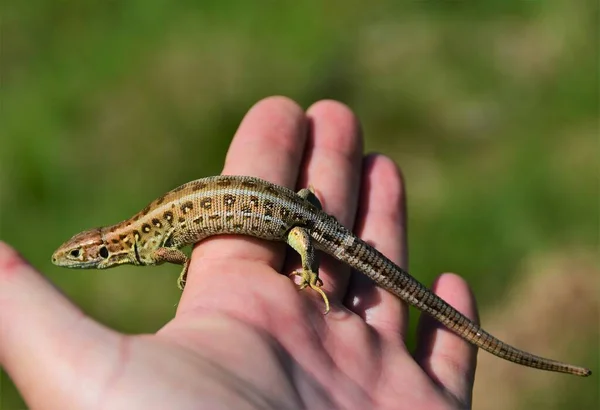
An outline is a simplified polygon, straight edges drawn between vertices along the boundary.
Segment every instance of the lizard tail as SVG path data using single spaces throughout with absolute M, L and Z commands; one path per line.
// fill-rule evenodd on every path
M 447 328 L 472 344 L 490 353 L 506 360 L 530 367 L 550 371 L 566 373 L 581 376 L 591 376 L 591 370 L 581 367 L 537 356 L 516 348 L 505 343 L 485 331 L 477 324 L 462 314 L 430 290 L 375 249 L 353 235 L 348 230 L 348 235 L 352 235 L 353 240 L 347 240 L 341 245 L 335 237 L 331 239 L 321 236 L 317 238 L 321 249 L 357 270 L 367 275 L 379 285 L 411 305 L 428 314 Z M 349 238 L 344 233 L 340 232 L 339 237 Z

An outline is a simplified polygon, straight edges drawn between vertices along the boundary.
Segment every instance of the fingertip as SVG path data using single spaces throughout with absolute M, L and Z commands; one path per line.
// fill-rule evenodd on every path
M 256 176 L 284 186 L 294 187 L 296 180 L 306 138 L 307 121 L 303 110 L 296 102 L 286 97 L 274 96 L 261 100 L 251 107 L 243 119 L 231 143 L 226 157 L 223 174 L 234 175 L 247 175 Z
M 248 114 L 254 113 L 256 111 L 262 111 L 271 112 L 275 111 L 279 115 L 283 115 L 287 114 L 292 117 L 303 116 L 304 113 L 302 107 L 294 100 L 288 97 L 280 95 L 275 95 L 273 96 L 269 96 L 262 99 L 257 102 L 249 109 Z
M 364 165 L 366 171 L 376 168 L 381 177 L 389 178 L 404 185 L 404 178 L 401 169 L 394 160 L 387 156 L 378 152 L 370 152 L 365 155 Z
M 352 127 L 351 131 L 355 132 L 360 131 L 360 123 L 357 117 L 351 108 L 342 102 L 330 99 L 324 99 L 316 102 L 309 106 L 309 107 L 306 111 L 308 116 L 320 116 L 329 118 L 334 122 L 347 127 Z
M 335 115 L 338 113 L 347 117 L 355 120 L 356 118 L 352 110 L 345 104 L 339 101 L 331 99 L 323 99 L 313 103 L 308 107 L 307 112 L 314 113 L 319 112 L 323 112 L 327 114 L 331 114 Z
M 360 122 L 352 110 L 346 105 L 338 101 L 332 100 L 320 100 L 311 105 L 306 112 L 311 128 L 312 139 L 309 141 L 309 145 L 318 144 L 319 149 L 323 149 L 335 151 L 348 158 L 351 163 L 359 161 L 363 153 L 363 144 L 364 144 Z
M 377 153 L 370 153 L 364 158 L 363 165 L 363 178 L 361 184 L 361 213 L 366 214 L 373 211 L 385 213 L 390 220 L 400 224 L 402 229 L 402 246 L 406 247 L 404 237 L 406 234 L 406 193 L 404 181 L 402 173 L 397 164 L 390 158 L 384 155 Z M 406 261 L 404 254 L 401 266 L 406 266 Z
M 24 266 L 28 266 L 27 261 L 13 248 L 6 243 L 0 240 L 0 281 L 6 280 L 14 275 L 18 271 L 19 267 Z

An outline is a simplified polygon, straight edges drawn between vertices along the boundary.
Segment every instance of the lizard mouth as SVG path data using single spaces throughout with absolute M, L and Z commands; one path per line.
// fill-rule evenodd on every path
M 51 261 L 54 265 L 62 267 L 71 268 L 86 269 L 97 268 L 97 263 L 94 261 L 79 261 L 75 262 L 61 257 L 56 253 L 51 256 Z

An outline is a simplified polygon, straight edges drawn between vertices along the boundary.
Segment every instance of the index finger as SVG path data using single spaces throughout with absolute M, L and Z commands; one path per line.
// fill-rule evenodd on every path
M 303 110 L 292 100 L 282 97 L 270 97 L 259 102 L 248 111 L 231 143 L 226 159 L 223 174 L 255 176 L 293 189 L 297 179 L 305 145 L 307 130 L 307 121 Z M 194 248 L 186 289 L 191 289 L 194 293 L 195 283 L 214 280 L 213 272 L 201 269 L 203 257 L 244 260 L 261 261 L 274 268 L 278 268 L 282 265 L 284 256 L 283 245 L 260 241 L 244 236 L 215 236 L 202 241 Z

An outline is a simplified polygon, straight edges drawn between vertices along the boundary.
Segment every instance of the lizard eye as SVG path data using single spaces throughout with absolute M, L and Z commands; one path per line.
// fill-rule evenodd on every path
M 79 249 L 75 249 L 70 252 L 70 255 L 75 258 L 78 258 L 80 254 L 80 250 Z
M 99 255 L 103 258 L 108 258 L 109 254 L 109 253 L 106 247 L 104 246 L 102 246 L 99 250 Z

